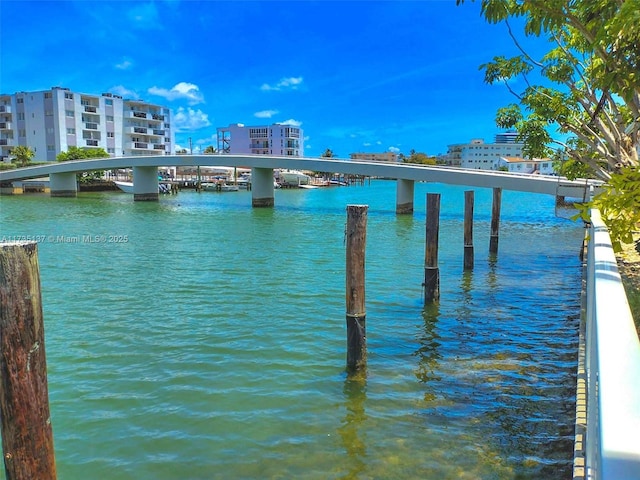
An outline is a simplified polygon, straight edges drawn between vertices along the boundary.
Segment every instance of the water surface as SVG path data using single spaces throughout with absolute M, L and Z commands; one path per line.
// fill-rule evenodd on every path
M 198 193 L 186 191 L 155 203 L 133 202 L 130 195 L 115 193 L 80 194 L 75 200 L 35 195 L 0 197 L 0 235 L 40 235 L 47 239 L 39 244 L 50 396 L 58 475 L 62 479 L 412 479 L 520 479 L 567 478 L 571 475 L 575 378 L 581 269 L 578 254 L 583 232 L 579 225 L 555 216 L 553 197 L 504 191 L 499 258 L 489 259 L 491 190 L 477 189 L 474 226 L 476 259 L 474 272 L 463 273 L 463 188 L 416 183 L 416 210 L 413 216 L 395 216 L 395 182 L 375 180 L 365 186 L 276 191 L 275 208 L 251 209 L 250 192 Z M 364 377 L 348 378 L 345 372 L 345 228 L 347 204 L 369 204 L 366 262 L 368 368 Z M 425 197 L 427 191 L 442 193 L 440 245 L 441 303 L 423 308 Z

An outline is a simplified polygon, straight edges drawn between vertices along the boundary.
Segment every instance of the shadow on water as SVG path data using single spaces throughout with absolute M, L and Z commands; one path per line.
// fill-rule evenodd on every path
M 346 480 L 352 480 L 360 478 L 360 474 L 364 472 L 367 467 L 366 459 L 367 455 L 366 440 L 364 432 L 364 422 L 368 419 L 365 411 L 366 393 L 366 369 L 349 374 L 345 380 L 343 391 L 344 395 L 346 412 L 344 417 L 341 421 L 341 425 L 338 430 L 340 436 L 349 462 L 348 472 L 338 478 Z

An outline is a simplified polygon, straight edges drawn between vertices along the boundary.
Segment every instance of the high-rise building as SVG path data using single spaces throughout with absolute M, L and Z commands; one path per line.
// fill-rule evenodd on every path
M 274 124 L 266 126 L 246 126 L 240 123 L 228 125 L 228 127 L 217 127 L 217 149 L 219 153 L 288 156 L 295 156 L 300 157 L 304 156 L 303 131 L 300 127 L 287 124 Z
M 19 145 L 30 147 L 35 153 L 34 161 L 54 161 L 57 155 L 73 146 L 81 148 L 102 148 L 112 156 L 155 155 L 175 154 L 174 129 L 171 120 L 171 112 L 168 108 L 138 100 L 130 100 L 108 93 L 98 95 L 73 92 L 66 88 L 54 87 L 48 91 L 18 92 L 14 94 L 0 94 L 0 161 L 9 161 L 11 149 Z

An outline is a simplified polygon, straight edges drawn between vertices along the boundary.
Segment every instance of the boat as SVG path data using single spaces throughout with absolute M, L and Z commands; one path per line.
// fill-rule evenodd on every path
M 134 184 L 131 182 L 118 181 L 114 181 L 114 184 L 121 190 L 126 193 L 134 193 Z
M 218 183 L 202 183 L 201 185 L 203 190 L 207 191 L 218 192 L 224 192 L 239 191 L 239 185 L 232 185 L 222 182 Z
M 133 182 L 118 181 L 114 181 L 114 184 L 121 190 L 126 193 L 134 194 L 134 186 Z M 158 188 L 158 192 L 167 194 L 171 193 L 172 189 L 171 184 L 167 183 L 159 183 Z
M 295 170 L 282 170 L 278 172 L 279 184 L 289 186 L 294 186 L 307 185 L 311 183 L 311 177 L 303 172 Z

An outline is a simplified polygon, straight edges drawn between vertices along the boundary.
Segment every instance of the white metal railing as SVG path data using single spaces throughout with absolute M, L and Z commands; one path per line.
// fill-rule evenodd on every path
M 604 223 L 598 210 L 592 208 L 588 247 L 586 289 L 586 353 L 587 393 L 586 478 L 596 480 L 640 480 L 640 344 L 619 272 L 607 227 Z

